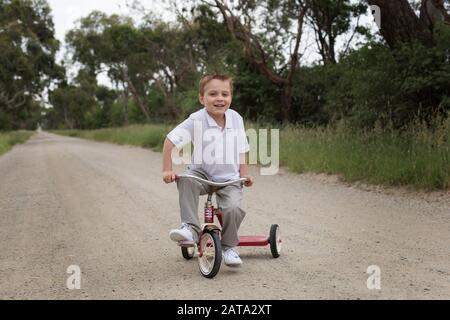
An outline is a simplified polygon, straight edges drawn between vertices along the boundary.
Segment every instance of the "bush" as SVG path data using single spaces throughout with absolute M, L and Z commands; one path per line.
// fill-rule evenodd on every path
M 356 127 L 363 128 L 373 128 L 377 122 L 384 126 L 391 123 L 396 129 L 410 125 L 418 117 L 427 121 L 436 116 L 445 116 L 450 109 L 450 56 L 449 52 L 450 44 L 450 31 L 446 28 L 437 29 L 436 35 L 439 46 L 429 49 L 418 43 L 403 46 L 395 50 L 390 49 L 381 44 L 368 44 L 360 49 L 352 52 L 335 66 L 329 67 L 336 80 L 335 84 L 325 90 L 326 94 L 326 110 L 332 120 L 347 119 Z

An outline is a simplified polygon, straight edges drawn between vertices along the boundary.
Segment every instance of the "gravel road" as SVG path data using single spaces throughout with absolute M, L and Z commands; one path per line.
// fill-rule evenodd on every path
M 165 185 L 161 178 L 162 155 L 145 149 L 88 141 L 41 132 L 36 134 L 26 143 L 15 147 L 0 159 L 0 299 L 450 299 L 450 192 L 423 193 L 346 184 L 333 176 L 290 173 L 282 169 L 277 176 L 261 176 L 257 167 L 251 169 L 256 185 L 245 190 L 243 204 L 247 213 L 240 234 L 268 234 L 271 223 L 279 223 L 283 238 L 283 250 L 280 258 L 272 259 L 269 248 L 239 248 L 244 264 L 241 268 L 230 268 L 223 265 L 214 280 L 205 279 L 200 275 L 196 259 L 184 261 L 179 248 L 168 237 L 169 230 L 179 226 L 178 194 L 175 184 Z M 68 289 L 69 267 L 75 265 L 81 269 L 80 289 Z M 373 280 L 378 275 L 367 273 L 369 265 L 380 271 L 379 283 Z

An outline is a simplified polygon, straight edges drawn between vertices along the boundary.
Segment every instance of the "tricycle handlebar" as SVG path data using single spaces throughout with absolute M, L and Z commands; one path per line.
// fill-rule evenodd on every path
M 183 178 L 191 178 L 198 181 L 202 182 L 211 186 L 218 187 L 223 187 L 238 183 L 242 183 L 248 180 L 246 179 L 248 178 L 240 178 L 235 180 L 224 182 L 215 182 L 211 181 L 192 175 L 185 174 L 183 175 L 178 175 L 177 174 L 176 179 Z

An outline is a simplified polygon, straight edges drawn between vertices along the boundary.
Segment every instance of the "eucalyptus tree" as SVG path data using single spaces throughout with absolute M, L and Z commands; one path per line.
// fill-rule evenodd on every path
M 80 62 L 90 73 L 97 75 L 105 71 L 113 82 L 123 87 L 125 93 L 131 92 L 147 121 L 151 119 L 145 96 L 148 89 L 148 82 L 151 78 L 154 64 L 152 54 L 144 46 L 144 40 L 140 31 L 135 27 L 131 18 L 115 15 L 108 16 L 98 11 L 95 11 L 80 20 L 80 26 L 68 32 L 66 38 L 74 62 Z
M 439 22 L 443 23 L 446 27 L 450 28 L 450 16 L 448 7 L 450 4 L 448 0 L 421 0 L 419 5 L 420 9 L 419 14 L 416 13 L 412 5 L 416 2 L 411 3 L 407 0 L 398 0 L 394 1 L 388 0 L 367 0 L 368 4 L 376 6 L 380 9 L 380 32 L 388 45 L 392 48 L 396 48 L 404 44 L 410 44 L 416 41 L 427 47 L 433 47 L 437 45 L 434 33 L 434 28 Z
M 21 127 L 29 127 L 33 125 L 30 120 L 35 120 L 40 111 L 40 101 L 45 100 L 45 93 L 51 83 L 63 77 L 63 68 L 55 63 L 55 55 L 59 47 L 59 43 L 54 36 L 54 26 L 49 5 L 45 0 L 0 0 L 0 125 L 0 129 L 13 129 Z
M 243 54 L 247 62 L 255 68 L 272 83 L 281 89 L 281 111 L 284 120 L 290 120 L 292 116 L 292 95 L 294 76 L 299 69 L 301 58 L 300 46 L 302 42 L 307 11 L 309 10 L 306 0 L 258 0 L 244 1 L 202 0 L 201 2 L 217 10 L 222 17 L 223 21 L 232 37 L 241 44 Z
M 336 47 L 338 38 L 350 32 L 351 34 L 342 46 L 342 53 L 345 53 L 350 47 L 355 34 L 365 31 L 359 24 L 360 17 L 367 11 L 367 5 L 362 2 L 357 2 L 349 0 L 307 0 L 307 6 L 309 9 L 305 19 L 314 31 L 317 48 L 324 64 L 330 63 L 335 64 L 338 57 L 338 51 Z M 352 26 L 353 20 L 356 20 L 356 26 Z

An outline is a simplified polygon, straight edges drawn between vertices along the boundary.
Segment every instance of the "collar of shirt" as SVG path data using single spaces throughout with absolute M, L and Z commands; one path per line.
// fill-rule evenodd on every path
M 233 126 L 231 114 L 229 109 L 225 112 L 226 124 L 225 122 L 225 127 L 226 129 L 230 129 L 234 127 Z M 205 112 L 208 124 L 211 127 L 216 127 L 220 128 L 220 127 L 217 123 L 209 114 L 206 109 L 207 108 L 203 108 L 204 112 Z

